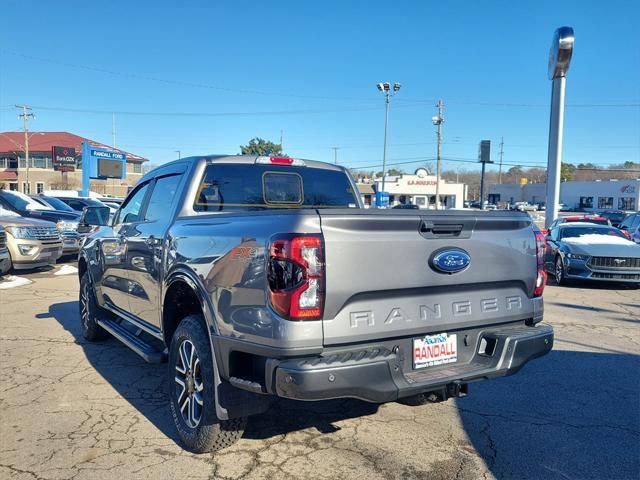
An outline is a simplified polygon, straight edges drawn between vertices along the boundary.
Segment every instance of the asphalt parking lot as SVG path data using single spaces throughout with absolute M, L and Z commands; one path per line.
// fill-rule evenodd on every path
M 150 365 L 113 339 L 94 345 L 81 339 L 77 311 L 78 281 L 71 263 L 50 270 L 19 275 L 32 283 L 0 290 L 0 478 L 4 479 L 197 478 L 235 479 L 239 478 L 444 479 L 508 478 L 529 479 L 636 479 L 640 477 L 640 290 L 612 288 L 603 285 L 547 286 L 545 320 L 557 329 L 554 352 L 532 363 L 515 376 L 471 385 L 469 397 L 415 408 L 394 403 L 379 406 L 348 400 L 312 404 L 277 400 L 269 412 L 254 418 L 243 439 L 231 448 L 212 455 L 193 455 L 180 448 L 165 396 L 166 365 Z

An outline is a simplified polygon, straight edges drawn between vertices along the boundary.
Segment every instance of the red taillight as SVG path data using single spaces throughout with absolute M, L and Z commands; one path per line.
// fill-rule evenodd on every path
M 323 313 L 324 299 L 324 257 L 322 236 L 312 235 L 307 236 L 293 236 L 275 240 L 270 244 L 268 274 L 270 304 L 279 315 L 292 320 L 320 319 Z
M 626 230 L 621 230 L 621 231 L 626 238 L 630 240 L 631 240 L 632 236 L 630 232 Z
M 540 230 L 534 230 L 535 235 L 536 247 L 537 271 L 537 275 L 535 287 L 533 293 L 534 297 L 538 297 L 542 296 L 546 284 L 547 276 L 546 272 L 544 270 L 544 254 L 546 243 L 545 235 Z

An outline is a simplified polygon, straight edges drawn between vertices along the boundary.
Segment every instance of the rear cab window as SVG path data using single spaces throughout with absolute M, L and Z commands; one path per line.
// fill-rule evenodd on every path
M 197 212 L 248 211 L 290 208 L 358 208 L 358 203 L 348 176 L 343 171 L 314 168 L 302 166 L 289 166 L 283 167 L 270 165 L 213 163 L 207 166 L 202 181 L 197 190 L 193 208 Z

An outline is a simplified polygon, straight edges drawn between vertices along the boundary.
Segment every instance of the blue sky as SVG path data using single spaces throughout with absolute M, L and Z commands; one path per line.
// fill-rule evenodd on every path
M 402 82 L 402 89 L 392 102 L 389 127 L 388 163 L 411 162 L 402 166 L 409 171 L 419 166 L 422 158 L 435 158 L 434 104 L 441 97 L 445 103 L 444 147 L 445 168 L 476 168 L 476 164 L 452 161 L 476 159 L 479 140 L 492 139 L 492 156 L 496 159 L 500 137 L 504 137 L 505 164 L 546 165 L 550 86 L 546 75 L 548 51 L 554 29 L 565 24 L 575 28 L 575 51 L 567 82 L 564 160 L 571 163 L 590 162 L 603 165 L 640 159 L 640 1 L 523 2 L 341 1 L 242 2 L 238 1 L 168 2 L 150 1 L 56 2 L 3 0 L 0 36 L 0 131 L 21 129 L 13 103 L 32 104 L 37 117 L 30 128 L 45 131 L 70 131 L 111 145 L 112 115 L 116 111 L 117 146 L 161 163 L 175 158 L 177 154 L 238 153 L 238 146 L 256 136 L 278 141 L 283 130 L 285 151 L 290 155 L 333 162 L 333 147 L 337 145 L 339 162 L 356 168 L 381 165 L 384 110 L 383 98 L 374 86 L 380 81 Z

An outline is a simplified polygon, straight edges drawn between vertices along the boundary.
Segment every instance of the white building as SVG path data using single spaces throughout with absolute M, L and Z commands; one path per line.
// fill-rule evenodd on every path
M 560 184 L 560 202 L 572 209 L 579 209 L 598 212 L 606 210 L 638 211 L 640 203 L 640 179 L 637 180 L 624 180 L 565 182 Z M 491 186 L 488 201 L 495 204 L 505 202 L 511 204 L 525 201 L 533 204 L 546 203 L 546 183 L 537 184 L 496 184 Z
M 404 174 L 397 176 L 386 176 L 384 190 L 389 193 L 389 207 L 401 204 L 414 204 L 421 208 L 435 208 L 436 176 L 429 175 L 426 169 L 420 168 L 413 174 Z M 466 189 L 464 184 L 446 182 L 441 179 L 439 192 L 441 203 L 445 208 L 462 208 L 465 199 Z M 374 183 L 374 191 L 382 191 L 382 180 L 378 179 Z M 375 194 L 370 200 L 375 204 Z M 367 197 L 363 195 L 365 205 L 367 202 Z

